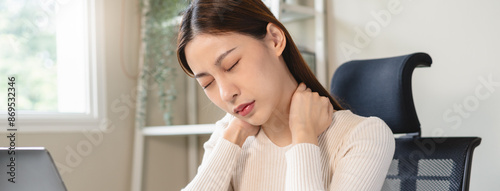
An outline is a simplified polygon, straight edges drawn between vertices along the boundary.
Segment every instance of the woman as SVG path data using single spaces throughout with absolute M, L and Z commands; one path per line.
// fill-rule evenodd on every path
M 275 19 L 267 7 L 259 0 L 194 0 L 184 14 L 179 33 L 177 54 L 181 66 L 187 74 L 195 78 L 203 88 L 209 99 L 228 114 L 216 124 L 216 129 L 210 138 L 204 145 L 205 153 L 197 175 L 184 190 L 380 190 L 389 167 L 394 151 L 394 139 L 391 131 L 383 121 L 375 117 L 367 118 L 355 115 L 348 110 L 343 110 L 336 100 L 319 83 L 302 58 L 290 35 L 282 24 Z

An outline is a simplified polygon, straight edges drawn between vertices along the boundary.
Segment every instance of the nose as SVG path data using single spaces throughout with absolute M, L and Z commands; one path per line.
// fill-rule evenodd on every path
M 221 99 L 227 102 L 234 102 L 235 98 L 240 94 L 238 87 L 230 80 L 219 80 L 219 82 L 218 82 Z

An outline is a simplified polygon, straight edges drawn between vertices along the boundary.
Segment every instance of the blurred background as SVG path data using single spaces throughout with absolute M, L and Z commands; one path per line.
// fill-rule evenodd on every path
M 142 158 L 141 190 L 179 190 L 190 181 L 193 161 L 200 162 L 203 154 L 203 144 L 210 135 L 196 135 L 144 136 L 140 146 L 136 127 L 213 123 L 224 115 L 184 73 L 178 66 L 175 55 L 176 16 L 188 3 L 182 0 L 1 0 L 0 5 L 0 100 L 6 100 L 7 76 L 16 76 L 17 80 L 18 135 L 17 146 L 44 146 L 50 151 L 66 185 L 70 191 L 97 190 L 122 191 L 131 189 L 131 181 L 138 171 L 133 169 L 133 163 Z M 470 190 L 500 190 L 500 184 L 494 176 L 500 169 L 500 94 L 500 64 L 495 58 L 499 50 L 500 19 L 500 2 L 492 0 L 467 1 L 393 0 L 364 1 L 356 0 L 323 0 L 323 13 L 311 17 L 301 16 L 293 21 L 283 21 L 297 44 L 326 87 L 336 68 L 348 60 L 387 57 L 425 51 L 434 59 L 431 68 L 416 68 L 413 77 L 413 96 L 424 136 L 478 136 L 483 138 L 481 145 L 474 152 Z M 309 12 L 304 7 L 314 8 L 321 1 L 305 0 L 287 0 L 279 2 L 303 13 Z M 265 0 L 268 5 L 275 8 L 278 0 Z M 1 138 L 0 146 L 8 145 L 8 139 Z M 6 133 L 7 126 L 1 125 L 2 136 Z M 6 102 L 0 102 L 0 108 L 7 108 Z M 133 154 L 138 145 L 144 149 Z M 323 18 L 323 25 L 318 25 L 318 18 Z M 290 15 L 285 11 L 283 19 Z

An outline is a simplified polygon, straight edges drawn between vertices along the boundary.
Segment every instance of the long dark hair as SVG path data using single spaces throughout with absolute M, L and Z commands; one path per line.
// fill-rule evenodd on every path
M 233 32 L 250 36 L 257 39 L 263 39 L 267 32 L 266 28 L 268 23 L 272 23 L 279 27 L 284 33 L 286 38 L 286 46 L 282 54 L 285 62 L 290 72 L 298 83 L 304 82 L 313 92 L 318 92 L 319 95 L 328 97 L 335 110 L 343 110 L 341 106 L 318 81 L 304 60 L 286 28 L 275 18 L 271 12 L 261 0 L 194 0 L 185 11 L 180 25 L 178 37 L 177 53 L 178 59 L 182 68 L 189 76 L 193 77 L 193 73 L 188 64 L 186 59 L 185 50 L 186 45 L 198 34 L 221 34 Z

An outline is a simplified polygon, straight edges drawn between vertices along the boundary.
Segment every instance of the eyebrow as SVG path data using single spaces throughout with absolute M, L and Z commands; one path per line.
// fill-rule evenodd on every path
M 217 66 L 220 66 L 223 59 L 230 53 L 238 47 L 235 47 L 231 49 L 218 56 L 215 62 L 216 67 Z M 203 77 L 209 74 L 206 73 L 204 72 L 197 74 L 193 77 L 196 78 L 198 78 Z

